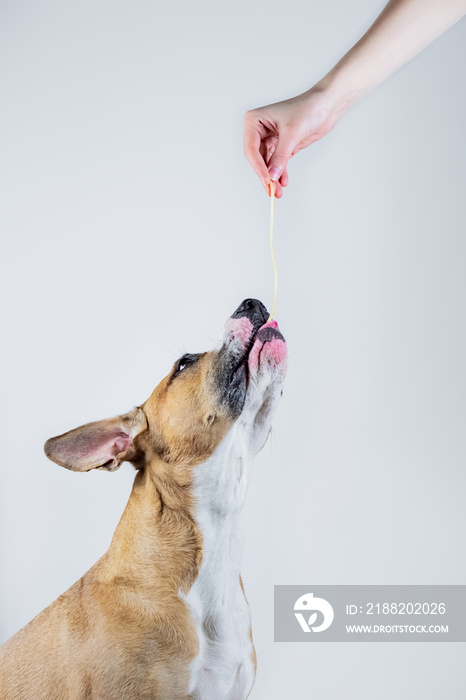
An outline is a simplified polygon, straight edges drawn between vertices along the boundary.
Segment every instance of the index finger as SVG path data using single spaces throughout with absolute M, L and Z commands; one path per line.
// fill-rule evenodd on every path
M 263 185 L 266 187 L 271 179 L 265 162 L 261 154 L 260 150 L 262 138 L 260 132 L 255 124 L 245 120 L 243 140 L 243 148 L 245 156 L 253 169 L 261 180 Z

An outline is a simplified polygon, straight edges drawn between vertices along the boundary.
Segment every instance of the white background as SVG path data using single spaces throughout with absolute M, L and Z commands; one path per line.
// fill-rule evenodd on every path
M 220 336 L 225 319 L 247 295 L 272 303 L 273 277 L 268 248 L 268 198 L 242 155 L 242 118 L 244 110 L 297 94 L 316 82 L 359 37 L 382 8 L 383 2 L 332 0 L 151 3 L 144 1 L 70 3 L 8 0 L 2 4 L 0 25 L 2 300 L 0 528 L 0 642 L 6 639 L 80 577 L 105 552 L 130 491 L 134 470 L 127 464 L 117 473 L 72 474 L 47 461 L 41 449 L 46 439 L 83 423 L 125 412 L 145 399 L 181 352 L 208 350 Z M 246 508 L 245 585 L 252 612 L 259 668 L 252 700 L 324 699 L 381 700 L 464 698 L 464 644 L 273 644 L 273 584 L 465 584 L 465 323 L 466 277 L 465 204 L 466 124 L 465 65 L 466 25 L 462 22 L 437 41 L 345 117 L 332 133 L 291 161 L 289 189 L 276 207 L 276 249 L 280 278 L 277 318 L 289 344 L 289 373 L 272 438 L 257 460 Z

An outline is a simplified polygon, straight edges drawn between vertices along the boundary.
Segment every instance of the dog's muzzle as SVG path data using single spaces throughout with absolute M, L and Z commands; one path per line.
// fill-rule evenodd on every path
M 269 314 L 264 304 L 256 299 L 249 298 L 244 300 L 227 321 L 224 341 L 218 356 L 217 379 L 222 402 L 233 416 L 237 416 L 241 413 L 244 403 L 251 373 L 257 371 L 264 345 L 270 342 L 270 354 L 274 359 L 276 365 L 280 364 L 286 355 L 285 344 L 285 339 L 278 329 L 277 321 L 267 321 Z M 275 344 L 271 341 L 280 341 Z

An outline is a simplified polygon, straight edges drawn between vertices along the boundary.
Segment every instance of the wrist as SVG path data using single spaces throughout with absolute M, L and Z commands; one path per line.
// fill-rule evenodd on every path
M 304 104 L 304 112 L 321 134 L 323 135 L 332 129 L 347 110 L 352 106 L 353 102 L 351 94 L 345 88 L 344 83 L 338 80 L 333 70 L 308 90 L 300 95 L 295 99 Z
M 361 91 L 356 88 L 345 74 L 344 67 L 337 64 L 334 68 L 309 90 L 307 92 L 308 97 L 313 100 L 318 96 L 319 101 L 327 112 L 329 119 L 335 124 L 362 96 Z

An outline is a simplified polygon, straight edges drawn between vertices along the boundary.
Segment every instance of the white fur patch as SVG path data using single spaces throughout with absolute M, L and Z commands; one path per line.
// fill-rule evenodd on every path
M 210 700 L 246 700 L 254 683 L 253 647 L 250 635 L 250 619 L 249 608 L 239 581 L 242 550 L 241 512 L 245 500 L 253 459 L 265 442 L 270 429 L 272 416 L 280 397 L 285 368 L 266 361 L 266 351 L 264 360 L 251 376 L 242 413 L 210 458 L 196 467 L 194 485 L 196 504 L 195 517 L 203 538 L 203 558 L 198 577 L 187 595 L 180 594 L 189 608 L 195 622 L 201 650 L 191 666 L 191 679 L 189 691 L 195 699 Z

